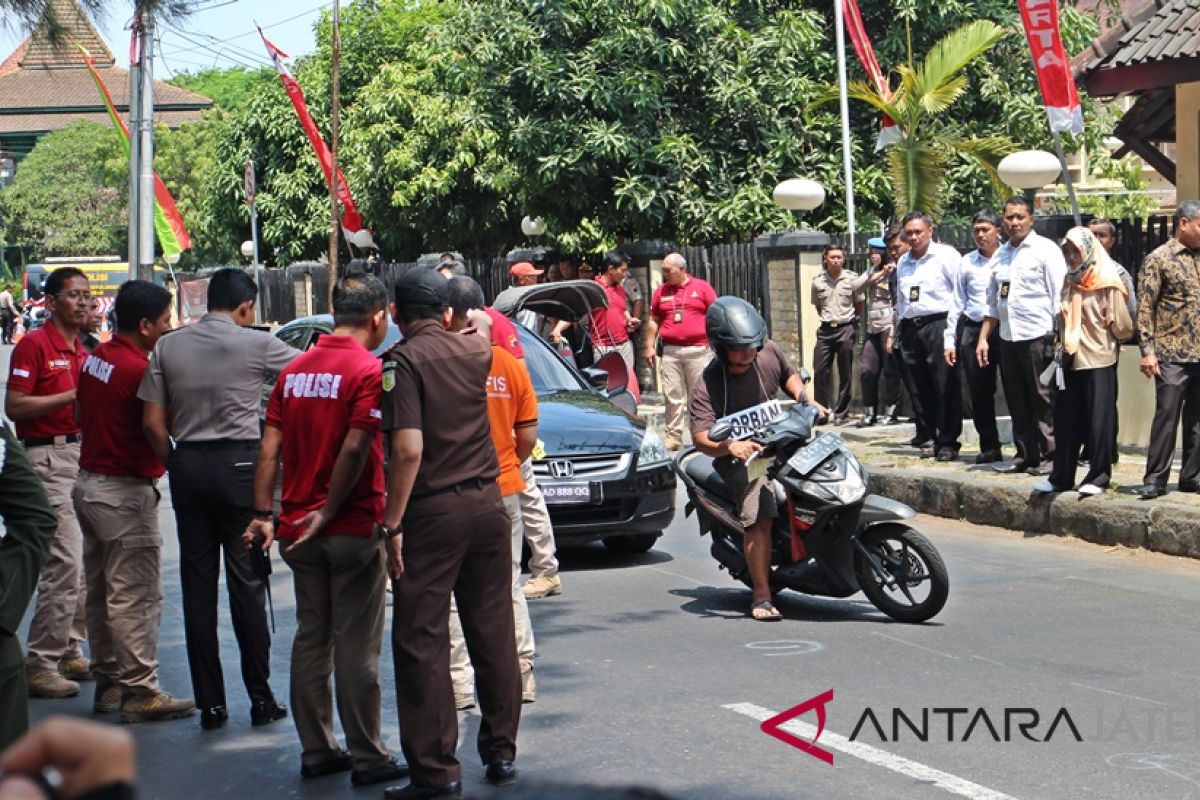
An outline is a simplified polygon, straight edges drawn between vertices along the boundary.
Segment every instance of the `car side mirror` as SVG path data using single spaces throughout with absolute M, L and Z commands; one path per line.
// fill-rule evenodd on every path
M 601 388 L 605 388 L 610 396 L 615 394 L 629 387 L 629 369 L 620 353 L 612 351 L 603 356 L 593 365 L 593 369 L 603 372 L 606 376 L 606 382 Z
M 582 371 L 589 385 L 600 390 L 607 390 L 609 381 L 609 376 L 606 371 L 592 367 L 585 367 Z
M 811 372 L 805 367 L 801 367 L 798 373 L 802 381 L 806 384 L 810 383 L 812 379 Z
M 731 423 L 724 421 L 718 421 L 707 433 L 708 437 L 711 441 L 718 442 L 724 441 L 730 437 L 733 431 L 733 427 Z

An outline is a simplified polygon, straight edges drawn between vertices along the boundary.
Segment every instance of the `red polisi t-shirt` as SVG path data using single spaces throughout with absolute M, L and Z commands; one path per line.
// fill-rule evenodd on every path
M 11 355 L 7 389 L 34 396 L 48 396 L 78 388 L 80 370 L 87 353 L 79 343 L 69 345 L 53 323 L 49 322 L 44 326 L 28 334 L 19 341 Z M 22 440 L 75 434 L 81 431 L 74 418 L 74 405 L 67 405 L 57 411 L 43 415 L 35 419 L 16 422 L 16 436 Z
M 83 363 L 77 394 L 83 438 L 79 464 L 81 468 L 103 475 L 154 479 L 161 476 L 165 470 L 154 453 L 142 430 L 143 403 L 137 396 L 142 377 L 148 367 L 149 356 L 135 343 L 119 335 L 100 345 Z
M 707 342 L 705 322 L 707 309 L 716 299 L 715 291 L 709 283 L 697 277 L 689 276 L 686 283 L 678 287 L 665 283 L 656 289 L 651 302 L 651 313 L 659 326 L 659 336 L 665 344 L 675 346 L 706 346 Z
M 369 536 L 383 514 L 385 483 L 379 433 L 382 416 L 380 406 L 382 387 L 381 362 L 351 337 L 327 334 L 280 373 L 268 405 L 266 424 L 281 431 L 283 474 L 282 510 L 278 538 L 286 540 L 298 539 L 304 531 L 297 524 L 306 514 L 325 505 L 334 466 L 348 431 L 355 428 L 370 432 L 375 437 L 368 458 L 358 481 L 325 531 L 330 534 Z
M 608 307 L 594 309 L 589 319 L 589 330 L 594 346 L 615 346 L 630 340 L 625 316 L 628 308 L 628 300 L 626 292 L 622 285 L 609 286 L 600 276 L 594 279 L 605 292 L 608 300 Z

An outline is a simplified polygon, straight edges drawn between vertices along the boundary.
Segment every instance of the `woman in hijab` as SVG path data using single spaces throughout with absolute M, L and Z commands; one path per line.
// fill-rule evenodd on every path
M 1054 404 L 1054 423 L 1057 442 L 1053 470 L 1047 481 L 1040 482 L 1033 488 L 1041 492 L 1069 491 L 1074 485 L 1080 446 L 1086 441 L 1091 454 L 1088 473 L 1077 489 L 1082 498 L 1104 492 L 1111 479 L 1113 452 L 1112 432 L 1115 419 L 1115 370 L 1111 369 L 1117 360 L 1121 341 L 1131 335 L 1133 323 L 1126 304 L 1126 290 L 1115 264 L 1088 227 L 1073 227 L 1062 242 L 1062 250 L 1069 269 L 1061 295 L 1059 330 L 1060 355 L 1057 392 Z

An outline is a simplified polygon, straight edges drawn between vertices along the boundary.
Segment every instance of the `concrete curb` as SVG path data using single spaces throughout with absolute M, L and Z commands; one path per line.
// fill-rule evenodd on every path
M 916 469 L 868 465 L 871 491 L 905 503 L 920 512 L 979 524 L 1028 532 L 1076 537 L 1092 543 L 1140 548 L 1175 556 L 1200 558 L 1200 508 L 1172 504 L 1161 501 L 1150 502 L 1110 498 L 1081 500 L 1074 492 L 1047 495 L 1031 492 L 1027 487 L 998 485 L 995 481 L 965 477 L 957 479 Z

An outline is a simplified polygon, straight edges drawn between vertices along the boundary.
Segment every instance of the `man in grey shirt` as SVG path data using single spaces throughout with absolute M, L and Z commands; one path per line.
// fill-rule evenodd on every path
M 234 628 L 241 651 L 242 677 L 251 700 L 251 724 L 264 725 L 286 716 L 286 708 L 277 703 L 268 683 L 270 639 L 266 619 L 264 582 L 254 574 L 242 537 L 253 515 L 272 512 L 253 508 L 253 479 L 260 435 L 260 409 L 263 378 L 278 373 L 300 353 L 272 335 L 245 327 L 253 323 L 258 287 L 246 273 L 233 268 L 219 270 L 209 279 L 208 313 L 197 323 L 159 339 L 137 395 L 144 401 L 144 430 L 159 459 L 167 466 L 179 540 L 185 633 L 191 678 L 203 729 L 220 728 L 228 718 L 217 635 L 217 591 L 222 549 Z

